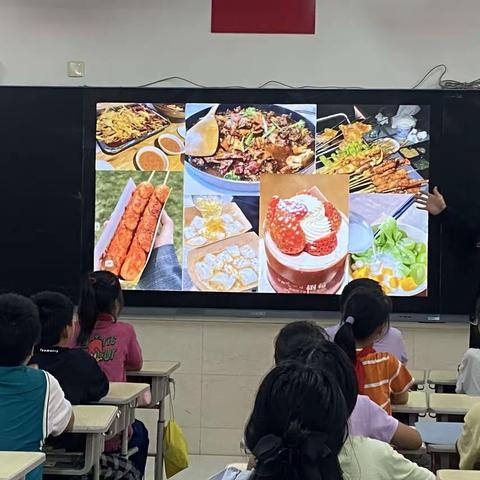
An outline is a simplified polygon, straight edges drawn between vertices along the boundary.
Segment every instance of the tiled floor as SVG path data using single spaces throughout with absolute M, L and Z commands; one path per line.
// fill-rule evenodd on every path
M 209 477 L 222 470 L 227 465 L 233 463 L 242 463 L 246 462 L 245 457 L 223 456 L 199 455 L 191 455 L 189 468 L 173 477 L 176 480 L 208 480 Z M 146 480 L 154 480 L 154 458 L 149 458 L 147 466 Z

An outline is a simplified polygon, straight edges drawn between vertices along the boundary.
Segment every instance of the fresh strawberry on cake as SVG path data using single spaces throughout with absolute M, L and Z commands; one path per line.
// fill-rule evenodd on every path
M 329 202 L 324 202 L 309 193 L 302 193 L 284 201 L 276 196 L 271 199 L 267 213 L 267 223 L 272 239 L 280 251 L 288 255 L 297 255 L 305 252 L 315 256 L 326 256 L 333 252 L 337 246 L 337 233 L 341 225 L 342 217 L 336 208 Z

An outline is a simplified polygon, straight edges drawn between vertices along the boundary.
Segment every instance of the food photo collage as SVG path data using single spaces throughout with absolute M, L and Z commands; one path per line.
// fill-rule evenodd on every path
M 416 196 L 428 189 L 430 158 L 430 106 L 417 105 L 285 104 L 98 103 L 96 114 L 96 178 L 94 267 L 118 274 L 124 289 L 170 291 L 287 293 L 306 294 L 339 294 L 350 280 L 368 277 L 379 282 L 387 294 L 394 296 L 426 296 L 428 291 L 428 218 L 426 212 L 417 208 Z

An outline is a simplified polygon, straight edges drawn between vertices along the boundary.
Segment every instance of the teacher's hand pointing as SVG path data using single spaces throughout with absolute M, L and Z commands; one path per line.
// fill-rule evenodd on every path
M 434 186 L 433 193 L 426 193 L 422 192 L 416 197 L 417 208 L 428 211 L 429 214 L 436 216 L 443 212 L 447 207 L 447 205 L 443 196 L 439 191 L 437 187 Z

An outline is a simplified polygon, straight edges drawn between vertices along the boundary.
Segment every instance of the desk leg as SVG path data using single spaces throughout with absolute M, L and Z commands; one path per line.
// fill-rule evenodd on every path
M 128 454 L 128 436 L 130 425 L 130 414 L 131 410 L 129 406 L 128 408 L 125 409 L 125 417 L 126 415 L 125 421 L 126 427 L 124 431 L 122 433 L 122 439 L 121 454 L 125 456 L 129 455 Z
M 93 465 L 93 480 L 100 480 L 100 455 L 102 454 L 102 450 L 101 445 L 105 443 L 104 442 L 100 440 L 99 442 L 98 438 L 95 443 L 95 449 L 94 447 L 95 455 Z
M 159 411 L 157 425 L 157 449 L 155 459 L 155 480 L 163 480 L 163 438 L 165 423 L 165 399 L 163 399 L 158 406 Z

